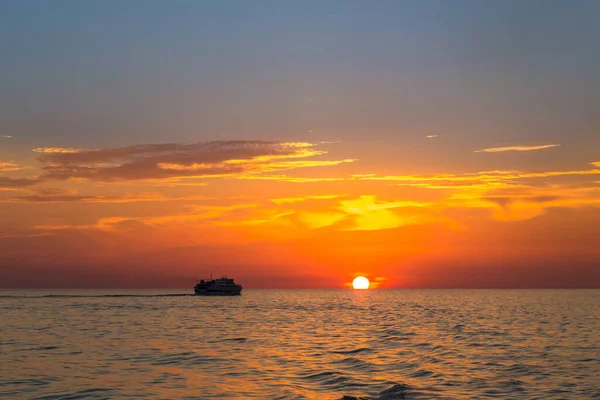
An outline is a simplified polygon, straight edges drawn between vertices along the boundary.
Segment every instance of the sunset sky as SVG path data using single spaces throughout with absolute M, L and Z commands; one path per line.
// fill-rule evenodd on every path
M 364 275 L 381 288 L 600 287 L 600 1 L 565 1 L 105 1 L 51 1 L 3 1 L 0 10 L 0 288 L 191 288 L 197 277 L 226 274 L 250 288 L 344 288 L 356 275 Z

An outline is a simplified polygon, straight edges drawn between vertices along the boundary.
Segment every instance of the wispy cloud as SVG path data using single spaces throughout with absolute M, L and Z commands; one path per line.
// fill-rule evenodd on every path
M 40 153 L 77 153 L 85 151 L 84 149 L 68 148 L 43 147 L 39 147 L 41 148 L 36 148 L 32 150 L 33 152 Z
M 420 185 L 432 182 L 441 182 L 450 187 L 457 183 L 468 185 L 479 183 L 499 183 L 509 181 L 515 181 L 525 179 L 544 178 L 564 176 L 589 175 L 600 175 L 600 169 L 588 169 L 584 170 L 560 171 L 529 172 L 516 170 L 502 170 L 486 171 L 456 174 L 411 175 L 386 175 L 382 176 L 374 174 L 353 175 L 352 178 L 356 180 L 368 180 L 398 182 L 402 182 L 401 185 Z
M 426 138 L 432 139 L 435 138 L 436 138 L 440 135 L 434 134 L 430 135 L 427 135 Z
M 62 203 L 69 202 L 92 203 L 123 203 L 146 202 L 161 202 L 190 201 L 207 200 L 206 196 L 188 196 L 170 197 L 155 193 L 128 194 L 121 196 L 98 196 L 78 195 L 61 191 L 54 193 L 44 191 L 42 193 L 23 196 L 18 196 L 0 199 L 0 203 Z
M 270 199 L 279 206 L 274 208 L 264 204 L 237 218 L 219 221 L 215 223 L 221 226 L 256 229 L 262 231 L 264 235 L 279 238 L 284 237 L 301 236 L 310 230 L 327 228 L 339 231 L 370 231 L 388 229 L 409 225 L 415 225 L 431 223 L 440 221 L 431 208 L 435 203 L 405 200 L 393 201 L 381 200 L 371 194 L 348 199 L 347 195 L 316 195 L 299 198 Z M 322 200 L 323 202 L 317 210 L 298 204 L 307 200 Z
M 38 160 L 43 164 L 45 173 L 39 178 L 43 180 L 65 180 L 75 178 L 104 182 L 123 180 L 149 180 L 183 178 L 208 178 L 245 176 L 301 168 L 331 166 L 355 161 L 354 159 L 332 160 L 305 160 L 308 158 L 325 155 L 326 151 L 315 149 L 319 144 L 301 142 L 229 141 L 218 141 L 192 144 L 153 144 L 95 150 L 85 150 L 70 148 L 40 148 L 33 150 L 40 153 Z
M 31 228 L 33 230 L 46 231 L 53 232 L 51 231 L 74 230 L 90 230 L 111 231 L 115 231 L 119 225 L 128 222 L 135 221 L 139 218 L 115 217 L 106 217 L 98 220 L 95 224 L 83 225 L 64 224 L 46 225 L 37 225 Z
M 477 150 L 473 151 L 476 153 L 482 152 L 493 153 L 499 152 L 516 151 L 532 151 L 562 146 L 559 144 L 547 144 L 549 145 L 528 146 L 524 145 L 520 146 L 513 146 L 505 147 L 489 148 Z
M 293 177 L 286 175 L 243 175 L 235 177 L 236 179 L 245 180 L 258 180 L 277 181 L 281 182 L 304 183 L 311 183 L 324 182 L 341 181 L 350 180 L 350 178 L 342 177 Z
M 22 168 L 23 167 L 19 167 L 17 164 L 6 162 L 0 162 L 0 172 L 16 171 L 20 171 Z
M 395 201 L 389 202 L 376 199 L 376 196 L 368 195 L 363 195 L 356 199 L 352 199 L 341 201 L 339 209 L 349 215 L 352 222 L 351 226 L 344 228 L 344 230 L 361 230 L 365 231 L 389 229 L 408 225 L 412 225 L 433 222 L 436 218 L 430 215 L 429 216 L 416 213 L 401 215 L 394 211 L 395 209 L 406 208 L 414 208 L 429 207 L 434 204 L 428 202 L 408 201 Z
M 24 179 L 10 178 L 0 177 L 0 189 L 7 188 L 21 188 L 31 186 L 37 184 L 39 181 L 36 179 Z
M 10 135 L 0 135 L 0 139 L 10 139 L 14 137 Z
M 499 220 L 510 221 L 529 219 L 543 214 L 549 209 L 558 207 L 567 208 L 596 207 L 600 206 L 600 187 L 592 180 L 600 174 L 600 168 L 579 170 L 530 172 L 515 170 L 499 170 L 451 174 L 380 176 L 375 174 L 355 175 L 351 178 L 358 180 L 367 180 L 388 182 L 395 185 L 442 190 L 448 193 L 444 199 L 438 201 L 438 206 L 445 208 L 483 208 L 492 209 L 494 218 Z M 577 178 L 577 183 L 565 183 L 568 176 L 571 180 Z M 595 161 L 592 165 L 599 166 Z
M 49 232 L 39 232 L 35 233 L 21 232 L 14 233 L 8 232 L 0 232 L 0 239 L 13 239 L 30 238 L 41 237 L 50 236 L 53 235 Z
M 131 228 L 132 224 L 137 224 L 138 227 L 155 227 L 173 224 L 195 223 L 214 220 L 241 209 L 248 209 L 258 207 L 260 204 L 234 204 L 221 206 L 209 205 L 194 205 L 189 207 L 189 211 L 184 213 L 168 215 L 134 217 L 120 216 L 99 218 L 95 223 L 78 225 L 68 224 L 50 224 L 33 226 L 32 230 L 50 231 L 73 230 L 96 230 L 110 232 L 116 232 L 125 226 Z
M 298 197 L 290 198 L 278 198 L 270 199 L 270 201 L 278 205 L 295 203 L 310 200 L 327 200 L 334 199 L 347 196 L 345 195 L 311 195 L 309 196 Z

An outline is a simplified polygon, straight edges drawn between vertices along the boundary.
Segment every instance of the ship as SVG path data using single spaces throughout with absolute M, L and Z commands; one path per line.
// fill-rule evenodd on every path
M 243 288 L 242 285 L 234 283 L 234 280 L 225 276 L 217 279 L 206 280 L 208 281 L 202 280 L 195 285 L 194 289 L 195 295 L 206 296 L 240 296 Z

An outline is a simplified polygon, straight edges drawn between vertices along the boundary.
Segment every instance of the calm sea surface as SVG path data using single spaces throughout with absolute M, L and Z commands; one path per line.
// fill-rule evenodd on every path
M 345 396 L 374 399 L 600 399 L 600 290 L 406 291 L 297 290 L 245 290 L 242 297 L 214 297 L 169 296 L 165 291 L 78 291 L 30 292 L 0 291 L 0 399 L 107 399 L 136 398 L 167 399 L 255 398 L 264 399 L 340 399 Z

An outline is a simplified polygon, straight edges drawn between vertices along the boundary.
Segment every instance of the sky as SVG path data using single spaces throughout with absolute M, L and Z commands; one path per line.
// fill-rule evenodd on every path
M 226 274 L 250 288 L 346 288 L 355 276 L 366 275 L 377 288 L 517 288 L 600 287 L 600 29 L 600 1 L 296 1 L 52 1 L 3 1 L 0 11 L 0 288 L 191 288 L 197 278 Z

